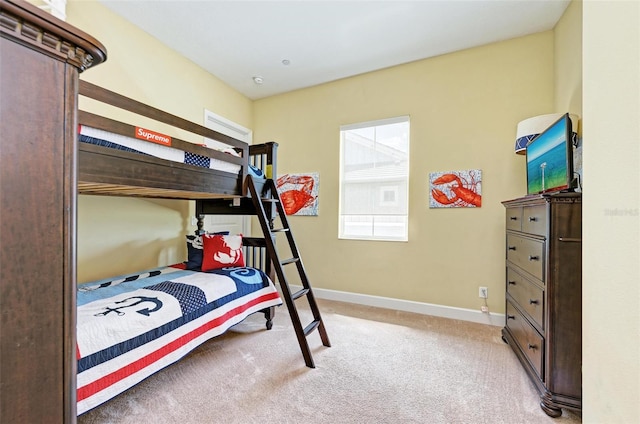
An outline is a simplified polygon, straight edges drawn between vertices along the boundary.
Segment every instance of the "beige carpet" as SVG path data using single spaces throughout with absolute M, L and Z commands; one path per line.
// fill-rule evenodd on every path
M 490 423 L 581 423 L 579 415 L 565 410 L 560 418 L 551 419 L 539 407 L 539 398 L 512 351 L 501 339 L 500 328 L 454 320 L 321 300 L 320 305 L 333 347 L 322 347 L 317 332 L 309 336 L 317 368 L 311 369 L 305 367 L 285 306 L 278 308 L 273 329 L 266 332 L 262 314 L 253 315 L 224 335 L 210 341 L 179 362 L 154 375 L 123 394 L 78 418 L 79 424 L 102 423 L 182 423 Z

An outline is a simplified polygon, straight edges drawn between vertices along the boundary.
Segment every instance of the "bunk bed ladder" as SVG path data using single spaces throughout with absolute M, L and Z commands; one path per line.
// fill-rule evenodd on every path
M 268 253 L 272 260 L 285 302 L 287 306 L 306 365 L 311 368 L 316 368 L 314 363 L 307 339 L 308 335 L 317 329 L 323 345 L 329 347 L 331 346 L 324 324 L 297 247 L 285 213 L 284 208 L 273 179 L 267 179 L 262 193 L 258 193 L 252 177 L 248 175 L 247 180 L 248 186 L 265 239 Z M 313 318 L 312 322 L 303 328 L 295 302 L 302 298 L 307 298 Z M 284 261 L 279 258 L 275 245 L 275 241 L 277 233 L 285 233 L 292 256 Z M 293 293 L 292 292 L 283 267 L 295 263 L 302 287 L 302 289 Z M 274 220 L 266 218 L 276 216 L 283 228 L 273 229 Z

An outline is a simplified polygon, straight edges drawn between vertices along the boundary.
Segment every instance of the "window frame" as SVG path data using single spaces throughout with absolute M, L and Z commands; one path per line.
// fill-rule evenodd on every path
M 409 212 L 410 141 L 411 135 L 410 116 L 404 115 L 395 117 L 344 125 L 340 126 L 339 192 L 338 233 L 338 238 L 344 240 L 387 241 L 408 242 Z M 348 183 L 345 179 L 345 154 L 346 132 L 356 130 L 385 126 L 400 123 L 406 123 L 406 140 L 402 150 L 406 149 L 405 156 L 402 161 L 405 173 L 399 179 L 392 181 L 383 178 L 377 179 L 368 179 L 372 184 L 380 184 L 372 190 L 371 196 L 375 197 L 374 202 L 378 204 L 378 209 L 383 208 L 396 207 L 404 210 L 403 212 L 394 214 L 385 213 L 357 214 L 348 215 L 344 213 L 345 206 L 344 202 L 345 188 Z M 346 230 L 349 219 L 353 226 L 368 226 L 366 235 L 364 231 L 360 234 L 355 230 L 351 232 Z M 399 225 L 402 229 L 395 234 L 384 234 L 384 230 Z M 394 191 L 395 201 L 385 201 L 385 193 L 389 191 Z M 373 153 L 380 153 L 380 149 L 376 149 L 378 141 L 375 135 L 372 140 L 374 148 Z M 402 194 L 403 188 L 405 193 L 403 198 Z M 383 143 L 379 144 L 390 147 Z M 398 219 L 395 223 L 394 218 Z

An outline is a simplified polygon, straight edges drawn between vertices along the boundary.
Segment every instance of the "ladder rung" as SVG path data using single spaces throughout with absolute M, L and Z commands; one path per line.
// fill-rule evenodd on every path
M 320 325 L 320 320 L 315 320 L 309 324 L 304 330 L 304 335 L 307 336 Z
M 272 229 L 271 231 L 272 233 L 279 232 L 287 232 L 291 230 L 288 228 L 279 228 L 277 229 Z
M 261 198 L 261 201 L 264 203 L 279 203 L 279 200 L 276 198 Z
M 281 262 L 281 265 L 286 265 L 300 261 L 299 260 L 299 258 L 294 257 L 289 259 L 288 259 Z
M 295 300 L 299 299 L 299 298 L 308 294 L 309 290 L 310 289 L 302 289 L 292 295 L 292 299 Z

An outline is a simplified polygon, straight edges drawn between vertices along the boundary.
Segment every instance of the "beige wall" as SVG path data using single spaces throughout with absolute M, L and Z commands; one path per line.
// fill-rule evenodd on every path
M 567 112 L 576 115 L 580 118 L 572 130 L 578 134 L 577 145 L 574 151 L 574 172 L 578 177 L 581 190 L 583 186 L 583 171 L 582 152 L 583 148 L 581 124 L 582 112 L 582 1 L 572 1 L 566 10 L 554 29 L 554 65 L 555 111 L 560 113 Z
M 555 29 L 556 108 L 582 115 L 583 157 L 585 191 L 583 207 L 583 422 L 596 424 L 605 423 L 628 424 L 640 422 L 640 287 L 639 249 L 640 229 L 639 221 L 640 191 L 639 154 L 640 130 L 640 4 L 636 2 L 619 2 L 573 1 Z M 611 175 L 621 184 L 612 183 Z
M 533 115 L 554 112 L 553 31 L 543 33 L 442 56 L 256 101 L 254 107 L 254 132 L 258 138 L 278 140 L 279 144 L 279 173 L 320 172 L 319 217 L 292 217 L 291 222 L 308 271 L 315 287 L 479 310 L 478 286 L 489 287 L 489 307 L 494 312 L 504 312 L 504 210 L 500 201 L 526 194 L 524 158 L 512 153 L 517 122 Z M 339 125 L 391 117 L 409 114 L 411 121 L 409 243 L 338 240 Z M 428 209 L 428 172 L 475 169 L 483 170 L 483 205 L 477 209 Z
M 555 106 L 555 112 L 570 112 L 581 117 L 582 113 L 582 1 L 572 1 L 554 29 L 554 72 Z
M 585 190 L 583 208 L 583 371 L 584 423 L 640 423 L 640 172 L 640 1 L 584 1 L 583 6 L 583 125 Z
M 67 5 L 67 22 L 87 32 L 104 44 L 108 51 L 108 62 L 82 74 L 81 78 L 197 123 L 203 123 L 205 108 L 247 127 L 252 127 L 252 102 L 197 66 L 96 2 L 72 0 Z M 78 211 L 78 282 L 88 281 L 182 261 L 186 259 L 185 234 L 194 231 L 189 221 L 193 211 L 193 202 L 181 201 L 143 200 L 80 195 Z M 98 106 L 91 100 L 80 98 L 80 109 L 94 111 L 136 124 L 143 121 L 124 117 L 107 108 Z

